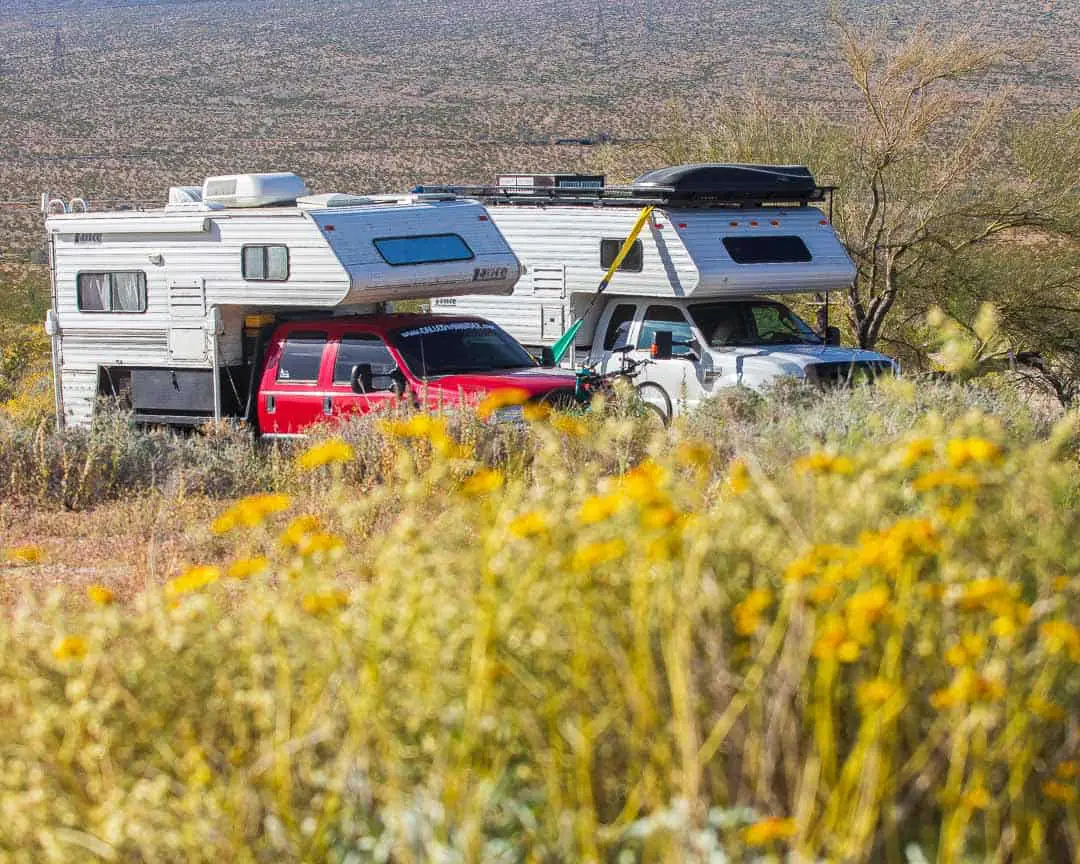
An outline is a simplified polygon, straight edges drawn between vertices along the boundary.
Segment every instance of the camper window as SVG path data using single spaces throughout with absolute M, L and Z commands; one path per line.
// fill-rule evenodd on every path
M 334 369 L 333 383 L 337 385 L 350 385 L 352 378 L 351 372 L 355 365 L 370 364 L 373 375 L 374 390 L 390 390 L 394 381 L 390 376 L 398 368 L 388 348 L 379 336 L 372 334 L 349 334 L 341 337 Z
M 635 240 L 627 255 L 619 266 L 619 271 L 632 272 L 641 272 L 643 268 L 643 248 L 641 240 Z M 600 249 L 601 268 L 606 270 L 610 268 L 625 240 L 626 239 L 602 239 Z
M 631 304 L 618 304 L 613 311 L 604 338 L 604 350 L 609 351 L 627 344 L 628 340 L 630 325 L 635 315 L 637 306 Z
M 78 309 L 83 312 L 144 313 L 147 307 L 146 276 L 143 271 L 118 271 L 112 272 L 80 273 L 77 278 Z
M 722 238 L 722 243 L 734 262 L 740 264 L 785 263 L 811 262 L 812 257 L 803 240 L 797 236 L 766 236 L 753 237 L 741 236 L 731 236 Z
M 242 251 L 242 270 L 243 278 L 254 281 L 287 281 L 290 274 L 289 250 L 287 246 L 281 245 L 258 246 L 243 246 Z
M 277 380 L 291 382 L 313 382 L 318 380 L 324 348 L 327 341 L 327 334 L 323 332 L 314 332 L 296 331 L 288 335 L 278 366 Z
M 384 261 L 392 266 L 396 266 L 471 260 L 474 256 L 473 251 L 458 234 L 440 234 L 403 237 L 378 238 L 372 242 Z
M 672 333 L 673 355 L 688 354 L 691 350 L 689 344 L 694 338 L 693 330 L 680 308 L 664 305 L 648 306 L 637 344 L 638 349 L 647 349 L 652 345 L 656 331 L 668 331 Z

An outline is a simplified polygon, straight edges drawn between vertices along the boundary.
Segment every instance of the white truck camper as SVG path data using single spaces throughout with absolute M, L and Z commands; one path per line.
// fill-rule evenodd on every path
M 510 293 L 521 272 L 518 261 L 480 203 L 447 193 L 361 196 L 340 194 L 311 195 L 301 177 L 288 173 L 209 177 L 201 187 L 173 187 L 163 209 L 93 212 L 82 198 L 68 202 L 43 195 L 52 280 L 52 308 L 45 323 L 52 345 L 58 423 L 76 426 L 89 424 L 99 397 L 128 395 L 136 420 L 193 425 L 225 416 L 251 416 L 261 338 L 276 319 L 314 315 L 354 315 L 379 311 L 380 304 L 398 299 Z
M 819 334 L 770 294 L 821 293 L 847 289 L 856 275 L 854 265 L 819 205 L 833 190 L 817 185 L 808 168 L 797 166 L 698 164 L 659 169 L 640 176 L 628 187 L 605 186 L 602 175 L 501 175 L 494 187 L 420 186 L 414 192 L 466 194 L 482 202 L 522 263 L 523 275 L 510 296 L 445 296 L 433 300 L 433 312 L 483 315 L 535 351 L 552 346 L 579 316 L 586 316 L 569 353 L 569 364 L 595 364 L 602 372 L 617 368 L 623 356 L 643 357 L 652 351 L 657 332 L 671 333 L 672 356 L 647 365 L 637 379 L 643 397 L 668 414 L 692 407 L 724 387 L 740 385 L 758 389 L 782 375 L 826 385 L 896 373 L 896 363 L 880 353 L 841 347 L 835 327 Z M 595 302 L 598 286 L 644 207 L 655 208 L 599 302 Z

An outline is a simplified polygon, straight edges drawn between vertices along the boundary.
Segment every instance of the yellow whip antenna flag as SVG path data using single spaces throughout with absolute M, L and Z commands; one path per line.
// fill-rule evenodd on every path
M 586 317 L 597 300 L 608 286 L 617 271 L 632 248 L 640 233 L 654 210 L 654 206 L 647 206 L 642 210 L 628 235 L 601 281 L 596 292 L 590 301 L 585 311 L 556 342 L 552 347 L 552 351 L 555 362 L 559 363 L 574 341 Z

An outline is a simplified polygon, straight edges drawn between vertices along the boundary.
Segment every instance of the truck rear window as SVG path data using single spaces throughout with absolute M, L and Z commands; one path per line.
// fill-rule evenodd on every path
M 803 240 L 797 236 L 730 236 L 722 238 L 722 243 L 733 261 L 740 264 L 784 263 L 810 262 L 812 257 Z
M 327 333 L 318 331 L 297 331 L 289 334 L 283 347 L 281 358 L 278 365 L 277 380 L 293 382 L 313 382 L 318 380 L 323 353 L 327 340 Z
M 471 260 L 474 256 L 473 251 L 458 234 L 437 234 L 403 237 L 379 238 L 373 241 L 376 249 L 384 260 L 392 266 L 413 265 L 427 263 L 439 263 L 466 260 Z

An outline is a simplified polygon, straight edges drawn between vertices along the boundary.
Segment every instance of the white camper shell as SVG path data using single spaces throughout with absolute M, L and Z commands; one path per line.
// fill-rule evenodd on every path
M 779 375 L 836 381 L 844 369 L 876 375 L 895 367 L 884 355 L 826 344 L 777 300 L 764 307 L 748 301 L 765 296 L 847 290 L 855 277 L 855 267 L 822 208 L 832 189 L 818 186 L 805 167 L 703 164 L 661 169 L 641 176 L 629 187 L 605 187 L 602 177 L 575 175 L 503 175 L 493 187 L 422 186 L 415 191 L 470 194 L 482 202 L 522 263 L 523 276 L 509 297 L 469 295 L 434 299 L 433 311 L 489 317 L 534 351 L 553 344 L 579 316 L 586 315 L 568 360 L 572 364 L 595 363 L 606 369 L 617 366 L 628 338 L 643 357 L 650 347 L 644 341 L 659 329 L 672 330 L 675 339 L 696 344 L 676 347 L 676 357 L 649 365 L 638 380 L 662 383 L 673 408 L 692 406 L 724 386 L 741 385 L 760 388 Z M 689 307 L 712 303 L 709 321 L 724 311 L 739 319 L 742 331 L 756 332 L 753 315 L 775 314 L 790 323 L 791 343 L 754 343 L 751 337 L 729 344 L 700 329 Z M 653 214 L 599 302 L 593 302 L 601 280 L 645 205 L 654 207 Z M 614 317 L 621 328 L 615 343 L 607 336 Z
M 90 421 L 97 398 L 130 386 L 132 369 L 147 380 L 183 374 L 189 389 L 200 394 L 193 412 L 200 420 L 232 413 L 247 399 L 251 329 L 274 315 L 363 313 L 387 301 L 438 296 L 509 294 L 519 276 L 519 262 L 480 204 L 453 194 L 357 195 L 311 195 L 297 175 L 282 173 L 209 177 L 202 187 L 173 187 L 163 209 L 90 212 L 84 202 L 43 198 L 52 272 L 52 307 L 46 325 L 52 341 L 59 423 L 83 426 Z M 149 420 L 175 421 L 138 404 L 138 392 L 133 392 L 135 414 Z

